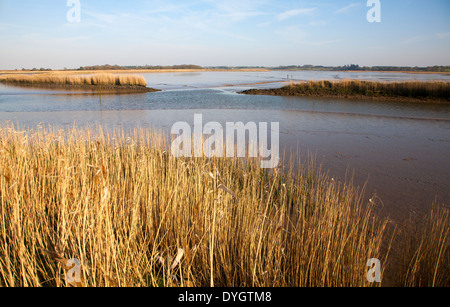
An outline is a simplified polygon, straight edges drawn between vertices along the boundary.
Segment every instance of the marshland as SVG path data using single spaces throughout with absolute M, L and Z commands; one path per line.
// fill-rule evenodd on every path
M 439 81 L 421 82 L 417 81 L 397 82 L 381 82 L 354 80 L 341 80 L 337 81 L 319 80 L 321 81 L 292 82 L 288 85 L 281 88 L 269 89 L 252 89 L 241 92 L 247 94 L 294 96 L 331 97 L 343 98 L 384 99 L 401 99 L 414 102 L 424 102 L 428 101 L 450 103 L 450 82 Z
M 169 72 L 144 75 L 147 85 L 164 90 L 160 92 L 102 96 L 68 93 L 55 89 L 17 88 L 8 83 L 0 83 L 0 153 L 1 157 L 0 190 L 0 285 L 5 286 L 390 286 L 449 286 L 449 275 L 448 146 L 449 110 L 446 104 L 414 104 L 398 100 L 332 99 L 318 97 L 239 95 L 242 90 L 290 85 L 285 75 L 292 74 L 294 79 L 333 80 L 336 72 Z M 177 159 L 170 155 L 168 131 L 175 122 L 191 118 L 200 112 L 206 121 L 281 122 L 281 148 L 290 146 L 279 169 L 263 170 L 257 160 L 235 159 Z M 391 79 L 433 81 L 434 75 L 341 73 L 340 77 L 372 81 Z M 382 283 L 368 283 L 366 276 L 369 258 L 379 258 L 382 264 Z M 81 262 L 81 281 L 71 285 L 67 279 L 67 260 L 73 258 Z
M 150 305 L 158 295 L 166 302 L 261 301 L 283 305 L 280 299 L 306 303 L 299 287 L 450 287 L 450 25 L 449 21 L 450 1 L 245 1 L 233 0 L 209 1 L 0 1 L 0 283 L 0 287 L 156 287 Z M 274 288 L 283 288 L 278 296 Z

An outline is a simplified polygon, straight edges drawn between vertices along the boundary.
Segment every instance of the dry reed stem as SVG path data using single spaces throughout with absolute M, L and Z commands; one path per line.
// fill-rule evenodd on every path
M 341 184 L 331 180 L 312 163 L 301 162 L 298 170 L 285 167 L 286 174 L 279 170 L 263 171 L 257 160 L 192 158 L 176 159 L 168 153 L 168 142 L 161 134 L 138 128 L 128 132 L 103 130 L 100 126 L 94 129 L 69 128 L 65 131 L 48 127 L 23 132 L 11 126 L 0 128 L 0 284 L 4 286 L 66 286 L 65 280 L 55 261 L 65 261 L 63 255 L 70 255 L 83 263 L 83 285 L 92 286 L 374 286 L 366 281 L 366 263 L 369 258 L 379 258 L 384 264 L 389 260 L 382 244 L 390 246 L 391 234 L 387 232 L 387 221 L 372 212 L 374 204 L 363 200 L 360 191 L 347 184 Z M 448 285 L 448 211 L 435 211 L 427 222 L 430 226 L 420 238 L 420 246 L 408 260 L 412 265 L 397 278 L 412 286 L 421 273 L 429 276 L 430 285 Z M 40 253 L 41 249 L 61 251 L 52 258 Z
M 146 81 L 143 76 L 135 75 L 113 74 L 108 74 L 77 75 L 44 74 L 22 75 L 6 75 L 0 76 L 0 82 L 24 84 L 37 84 L 60 85 L 107 85 L 114 86 L 112 85 L 125 86 L 146 86 Z

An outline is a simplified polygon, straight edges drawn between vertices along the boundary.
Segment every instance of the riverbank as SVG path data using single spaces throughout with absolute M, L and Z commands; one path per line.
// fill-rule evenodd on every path
M 241 94 L 260 95 L 293 96 L 336 98 L 352 98 L 386 100 L 396 100 L 416 102 L 444 103 L 446 104 L 450 103 L 450 82 L 437 81 L 423 82 L 414 81 L 396 82 L 380 82 L 353 80 L 331 81 L 321 80 L 323 81 L 310 81 L 298 83 L 291 82 L 289 85 L 279 88 L 267 89 L 251 89 L 240 92 Z

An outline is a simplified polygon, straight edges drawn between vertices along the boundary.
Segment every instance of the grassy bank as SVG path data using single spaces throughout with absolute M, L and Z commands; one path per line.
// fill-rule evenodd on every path
M 76 285 L 91 286 L 361 286 L 384 285 L 389 274 L 389 284 L 405 286 L 449 286 L 449 210 L 434 211 L 419 230 L 411 231 L 404 226 L 397 227 L 375 213 L 376 201 L 363 200 L 361 192 L 351 186 L 330 180 L 310 161 L 294 172 L 286 163 L 284 173 L 279 169 L 268 171 L 261 169 L 258 162 L 233 159 L 176 159 L 167 152 L 167 141 L 160 135 L 147 130 L 135 129 L 128 137 L 124 131 L 97 133 L 90 129 L 22 131 L 6 127 L 0 130 L 0 286 L 69 286 L 66 278 L 68 259 L 75 258 L 81 262 L 81 281 Z M 370 284 L 366 278 L 368 258 L 381 259 L 383 278 L 381 284 Z M 392 251 L 399 248 L 403 251 L 396 261 L 395 270 L 390 269 Z
M 298 83 L 291 82 L 290 84 L 281 88 L 271 89 L 252 89 L 241 92 L 244 94 L 265 95 L 293 96 L 350 98 L 389 99 L 395 99 L 411 101 L 428 101 L 450 103 L 450 82 L 437 81 L 423 82 L 410 81 L 400 82 L 377 82 L 354 80 L 343 80 L 341 81 L 310 81 Z
M 72 75 L 66 75 L 55 73 L 45 73 L 43 74 L 33 74 L 29 75 L 17 74 L 4 75 L 0 76 L 0 82 L 8 84 L 29 86 L 42 87 L 50 87 L 74 89 L 92 89 L 100 91 L 113 90 L 122 90 L 150 91 L 153 89 L 147 88 L 146 79 L 142 76 L 137 75 L 117 74 L 118 75 L 110 74 Z

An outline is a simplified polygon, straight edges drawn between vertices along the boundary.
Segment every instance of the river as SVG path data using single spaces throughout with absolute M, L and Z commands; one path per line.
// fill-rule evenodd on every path
M 329 175 L 337 180 L 346 180 L 352 175 L 354 185 L 362 186 L 367 183 L 366 194 L 367 201 L 376 193 L 379 205 L 386 209 L 393 218 L 406 216 L 428 210 L 434 201 L 448 205 L 450 198 L 450 105 L 418 104 L 405 102 L 377 101 L 242 95 L 239 91 L 252 88 L 280 87 L 290 80 L 324 80 L 352 79 L 384 81 L 418 80 L 423 81 L 436 79 L 450 81 L 450 75 L 364 72 L 261 71 L 255 72 L 231 71 L 229 72 L 149 73 L 145 75 L 148 86 L 164 90 L 156 93 L 118 95 L 94 95 L 86 93 L 16 87 L 0 85 L 0 123 L 4 125 L 11 122 L 25 129 L 34 129 L 40 125 L 49 124 L 54 127 L 66 127 L 75 124 L 81 127 L 101 125 L 108 129 L 137 127 L 152 128 L 168 132 L 174 123 L 181 121 L 193 124 L 195 114 L 202 114 L 204 123 L 215 120 L 225 126 L 225 122 L 278 122 L 280 126 L 280 147 L 289 153 L 314 154 L 317 161 Z

